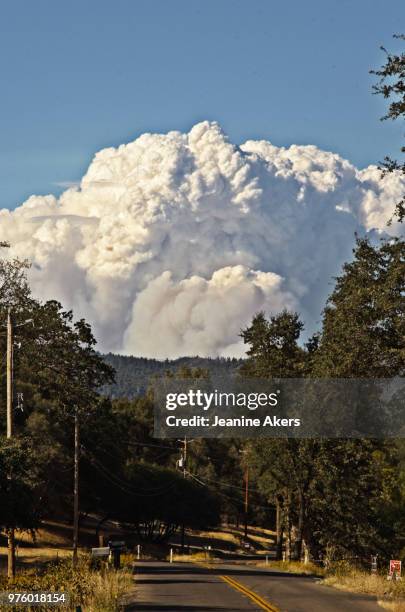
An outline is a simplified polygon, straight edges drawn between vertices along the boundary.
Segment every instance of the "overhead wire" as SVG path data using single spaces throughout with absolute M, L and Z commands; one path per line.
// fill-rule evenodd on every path
M 226 498 L 240 503 L 244 501 L 240 498 L 233 497 L 227 494 L 208 484 L 192 473 L 187 471 L 186 473 L 197 482 L 202 486 L 213 489 L 217 493 L 222 496 Z M 275 505 L 273 504 L 269 504 L 266 506 L 250 501 L 250 505 L 263 509 L 268 510 Z
M 135 496 L 141 496 L 145 497 L 161 495 L 172 489 L 176 484 L 175 480 L 171 483 L 148 489 L 141 489 L 137 487 L 136 489 L 131 485 L 113 473 L 100 461 L 95 457 L 89 449 L 84 449 L 86 455 L 92 464 L 111 482 L 116 486 Z

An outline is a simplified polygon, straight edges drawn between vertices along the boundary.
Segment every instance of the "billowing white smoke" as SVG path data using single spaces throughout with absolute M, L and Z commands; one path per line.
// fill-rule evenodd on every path
M 203 122 L 193 127 L 190 133 L 145 134 L 128 144 L 98 152 L 79 186 L 68 188 L 58 200 L 52 196 L 33 196 L 14 211 L 0 210 L 0 239 L 12 242 L 11 254 L 29 258 L 33 262 L 30 278 L 35 295 L 41 298 L 56 298 L 93 324 L 100 349 L 159 358 L 187 355 L 239 355 L 244 352 L 238 334 L 258 309 L 277 313 L 283 306 L 299 310 L 310 331 L 316 326 L 334 275 L 351 255 L 355 231 L 387 230 L 386 223 L 405 189 L 405 180 L 392 174 L 381 181 L 379 170 L 373 166 L 361 171 L 337 155 L 309 146 L 278 148 L 265 141 L 249 141 L 240 147 L 230 144 L 217 123 Z M 391 233 L 399 230 L 391 225 Z

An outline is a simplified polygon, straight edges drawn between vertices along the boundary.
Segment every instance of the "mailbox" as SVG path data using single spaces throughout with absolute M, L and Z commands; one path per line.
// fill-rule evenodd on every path
M 110 547 L 100 547 L 96 548 L 92 548 L 91 551 L 91 556 L 94 557 L 108 557 L 110 554 Z

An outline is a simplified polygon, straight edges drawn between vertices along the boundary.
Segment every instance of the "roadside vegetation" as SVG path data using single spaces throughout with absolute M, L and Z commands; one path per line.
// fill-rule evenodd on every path
M 253 566 L 266 568 L 270 570 L 279 571 L 301 575 L 310 575 L 319 578 L 322 584 L 342 590 L 375 596 L 381 606 L 394 612 L 405 612 L 405 580 L 387 580 L 387 573 L 380 569 L 378 573 L 373 574 L 368 570 L 356 568 L 347 562 L 339 562 L 330 564 L 327 568 L 313 562 L 289 561 L 271 561 L 254 561 L 250 562 Z
M 266 568 L 270 570 L 279 571 L 303 575 L 309 575 L 321 577 L 324 577 L 326 573 L 324 568 L 317 564 L 310 562 L 306 563 L 299 561 L 279 561 L 269 560 L 268 562 L 264 561 L 254 562 L 254 566 Z
M 373 574 L 353 568 L 347 567 L 335 567 L 328 571 L 322 582 L 327 585 L 332 586 L 336 588 L 353 592 L 363 593 L 375 596 L 381 606 L 394 612 L 405 612 L 405 584 L 404 580 L 398 581 L 387 580 L 387 574 Z
M 10 580 L 4 576 L 0 576 L 0 590 L 23 590 L 28 591 L 32 590 L 59 591 L 69 594 L 70 598 L 70 609 L 74 609 L 78 606 L 82 606 L 83 610 L 90 610 L 96 612 L 113 612 L 122 609 L 121 600 L 133 587 L 133 577 L 130 567 L 125 567 L 120 570 L 107 569 L 99 570 L 92 568 L 90 559 L 82 555 L 77 566 L 73 569 L 71 560 L 62 560 L 47 564 L 41 569 L 30 569 L 18 574 L 14 579 Z M 37 612 L 46 612 L 56 609 L 50 606 L 24 608 Z

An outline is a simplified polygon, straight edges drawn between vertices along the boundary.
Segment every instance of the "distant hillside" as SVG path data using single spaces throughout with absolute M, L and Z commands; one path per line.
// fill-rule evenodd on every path
M 192 368 L 203 368 L 209 371 L 218 374 L 228 372 L 236 369 L 241 365 L 242 360 L 226 358 L 212 358 L 186 357 L 173 360 L 160 361 L 153 359 L 141 358 L 129 356 L 123 356 L 110 353 L 103 356 L 106 362 L 116 370 L 116 384 L 103 387 L 103 393 L 111 398 L 126 397 L 131 399 L 137 396 L 144 394 L 149 384 L 149 378 L 153 375 L 162 374 L 167 371 L 178 371 L 183 365 Z

